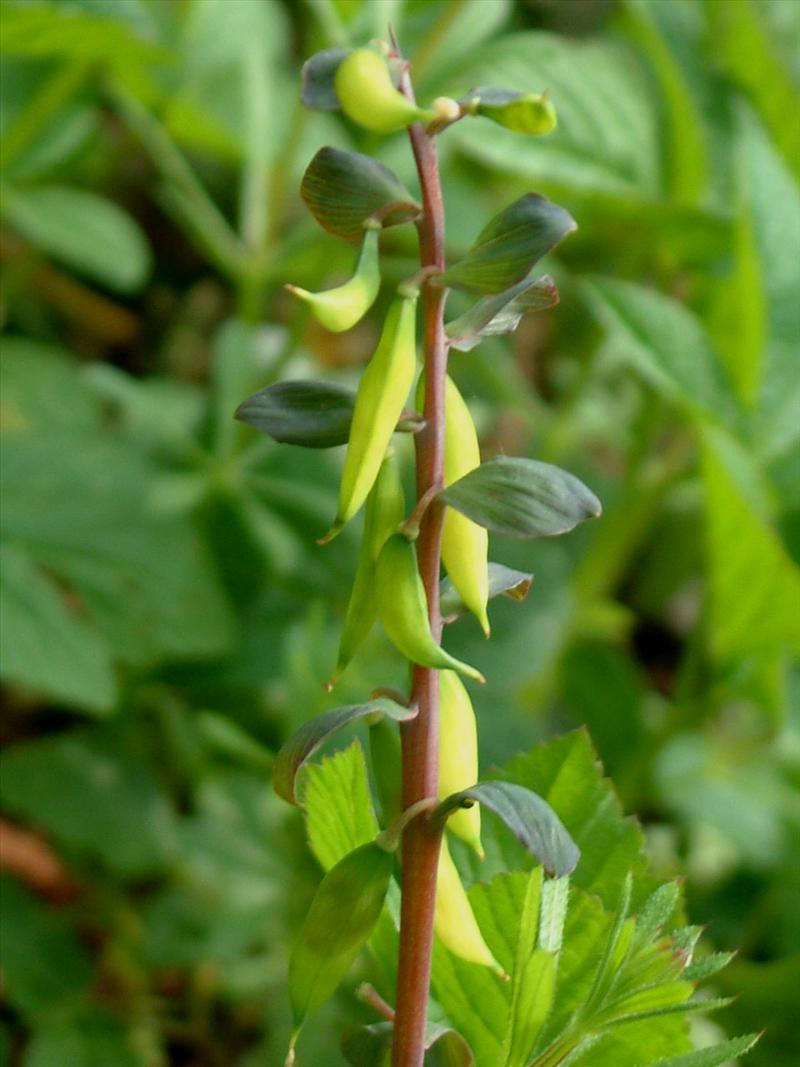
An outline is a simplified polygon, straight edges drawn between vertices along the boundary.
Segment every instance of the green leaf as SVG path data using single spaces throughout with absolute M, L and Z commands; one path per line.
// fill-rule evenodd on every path
M 295 788 L 297 775 L 310 756 L 335 732 L 365 717 L 372 723 L 388 717 L 397 722 L 409 721 L 417 715 L 417 709 L 403 706 L 385 698 L 378 698 L 360 704 L 341 707 L 329 710 L 306 722 L 281 748 L 277 755 L 273 772 L 273 787 L 278 795 L 291 804 L 298 803 Z
M 4 992 L 10 1003 L 34 1020 L 61 1009 L 87 993 L 92 977 L 92 967 L 88 955 L 63 915 L 45 905 L 8 876 L 0 878 L 3 903 L 2 937 L 3 947 L 3 976 Z
M 602 509 L 595 495 L 576 477 L 555 466 L 526 458 L 499 456 L 484 463 L 440 492 L 439 498 L 471 519 L 493 532 L 516 538 L 549 537 L 566 533 L 586 519 L 599 517 Z
M 445 330 L 451 347 L 461 351 L 469 351 L 478 345 L 483 337 L 499 335 L 512 332 L 516 329 L 523 315 L 527 313 L 541 311 L 556 305 L 559 299 L 557 289 L 553 280 L 548 274 L 535 278 L 524 278 L 514 286 L 500 293 L 482 298 L 463 314 L 445 326 Z
M 25 1067 L 111 1067 L 141 1067 L 141 1060 L 133 1035 L 127 1031 L 113 1018 L 97 1013 L 87 1011 L 80 1014 L 45 1021 L 43 1025 L 35 1030 L 26 1051 L 24 1063 Z
M 289 965 L 289 992 L 296 1033 L 306 1016 L 315 1011 L 334 993 L 368 939 L 379 919 L 387 893 L 394 863 L 393 855 L 374 843 L 367 843 L 346 855 L 325 875 L 316 892 L 291 954 Z
M 280 442 L 312 448 L 325 448 L 346 444 L 349 438 L 356 393 L 351 388 L 324 381 L 294 380 L 280 382 L 262 389 L 239 405 L 234 417 Z M 397 427 L 398 431 L 417 432 L 423 424 L 421 417 L 411 412 L 403 414 Z
M 557 956 L 560 952 L 563 944 L 564 931 L 569 901 L 569 876 L 552 878 L 545 881 L 542 886 L 541 907 L 537 938 L 537 946 Z
M 304 775 L 302 798 L 311 849 L 325 870 L 329 869 L 345 855 L 361 845 L 374 839 L 379 829 L 372 802 L 363 750 L 359 742 L 355 739 L 349 746 L 316 764 L 309 764 Z
M 503 595 L 515 601 L 523 601 L 527 596 L 533 582 L 533 574 L 515 570 L 499 563 L 488 562 L 489 578 L 488 599 Z M 444 578 L 440 583 L 440 607 L 444 621 L 448 623 L 454 621 L 469 610 L 466 606 L 449 578 Z
M 123 293 L 134 292 L 142 286 L 151 269 L 151 254 L 145 238 L 136 222 L 115 203 L 88 191 L 53 185 L 27 188 L 7 187 L 3 190 L 3 219 L 14 229 L 40 249 L 93 280 Z
M 548 872 L 560 877 L 575 869 L 580 855 L 578 848 L 549 804 L 532 791 L 510 782 L 483 782 L 451 795 L 435 809 L 431 818 L 442 820 L 459 808 L 471 806 L 470 802 L 477 801 L 500 817 L 513 834 L 542 864 Z
M 84 860 L 98 860 L 118 877 L 140 879 L 162 870 L 176 850 L 174 813 L 149 766 L 138 752 L 137 739 L 129 734 L 130 727 L 123 723 L 66 731 L 7 747 L 0 762 L 6 808 L 45 832 L 70 853 Z
M 661 170 L 657 103 L 639 60 L 623 44 L 609 39 L 580 39 L 538 31 L 512 33 L 487 43 L 467 58 L 442 89 L 467 85 L 501 84 L 522 92 L 530 91 L 532 73 L 538 85 L 547 86 L 558 114 L 559 128 L 546 140 L 524 137 L 497 127 L 490 134 L 478 123 L 459 122 L 447 135 L 472 159 L 505 175 L 513 175 L 551 187 L 643 200 L 658 197 Z
M 581 852 L 581 860 L 572 876 L 572 883 L 598 895 L 608 909 L 616 906 L 623 883 L 629 870 L 634 870 L 634 900 L 641 900 L 641 891 L 647 896 L 653 890 L 649 879 L 644 873 L 642 833 L 633 820 L 624 818 L 619 802 L 610 783 L 602 777 L 602 771 L 587 733 L 579 730 L 539 745 L 528 753 L 512 759 L 499 771 L 499 777 L 527 787 L 545 799 L 556 812 Z M 491 833 L 490 825 L 482 833 L 487 849 Z M 525 857 L 520 853 L 515 862 L 521 867 Z
M 709 618 L 712 650 L 716 658 L 724 662 L 739 660 L 748 653 L 763 653 L 782 645 L 800 650 L 800 572 L 776 534 L 749 502 L 713 439 L 708 435 L 703 452 L 703 480 L 706 496 Z
M 352 50 L 347 48 L 329 48 L 314 54 L 303 64 L 301 98 L 304 105 L 310 109 L 321 111 L 338 111 L 340 106 L 334 83 L 336 71 L 341 62 Z
M 735 1038 L 717 1045 L 698 1050 L 684 1055 L 649 1062 L 646 1067 L 722 1067 L 730 1061 L 746 1053 L 753 1048 L 759 1039 L 759 1034 L 750 1034 Z
M 346 1060 L 355 1067 L 388 1067 L 393 1033 L 393 1023 L 382 1022 L 353 1028 L 346 1032 L 342 1038 L 341 1047 Z M 474 1067 L 475 1060 L 467 1043 L 461 1035 L 445 1026 L 429 1024 L 426 1031 L 424 1067 Z
M 422 209 L 392 171 L 369 156 L 337 148 L 327 146 L 320 149 L 311 161 L 303 177 L 300 192 L 307 206 L 322 227 L 331 233 L 351 242 L 361 242 L 365 220 L 372 218 L 378 219 L 384 228 L 414 220 Z
M 566 236 L 578 227 L 567 211 L 545 197 L 535 193 L 528 193 L 496 215 L 484 228 L 465 257 L 436 278 L 437 283 L 458 289 L 490 293 L 499 293 L 514 285 L 530 272 L 537 262 Z
M 583 282 L 583 289 L 595 314 L 608 332 L 615 359 L 624 359 L 654 387 L 694 411 L 699 410 L 725 420 L 731 420 L 734 406 L 731 391 L 720 362 L 699 320 L 677 300 L 634 283 L 603 278 Z
M 4 635 L 0 657 L 0 675 L 8 681 L 93 713 L 106 714 L 112 710 L 116 697 L 116 685 L 109 646 L 100 634 L 82 621 L 79 614 L 69 608 L 67 598 L 24 552 L 9 545 L 0 545 L 0 627 Z
M 554 958 L 550 953 L 536 947 L 542 887 L 542 868 L 538 867 L 530 874 L 520 917 L 513 962 L 511 994 L 508 1023 L 503 1046 L 504 1057 L 501 1067 L 525 1067 L 539 1032 L 551 1007 L 555 980 Z

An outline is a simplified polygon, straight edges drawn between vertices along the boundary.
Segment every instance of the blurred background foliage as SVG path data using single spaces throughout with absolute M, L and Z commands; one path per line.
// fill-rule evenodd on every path
M 551 91 L 561 123 L 541 141 L 464 121 L 440 139 L 451 257 L 461 253 L 490 214 L 532 188 L 568 207 L 581 226 L 546 266 L 559 282 L 562 306 L 450 362 L 481 428 L 485 456 L 505 450 L 556 462 L 580 474 L 605 502 L 605 518 L 560 542 L 493 543 L 492 558 L 536 573 L 527 603 L 495 602 L 490 645 L 469 619 L 453 626 L 451 649 L 482 667 L 490 681 L 476 696 L 484 767 L 585 723 L 627 810 L 640 814 L 657 876 L 684 876 L 690 922 L 708 924 L 711 946 L 740 950 L 715 987 L 742 996 L 716 1019 L 731 1032 L 768 1028 L 748 1063 L 773 1067 L 797 1063 L 796 997 L 800 982 L 800 678 L 794 657 L 800 644 L 800 107 L 800 3 L 773 0 L 2 0 L 2 428 L 3 932 L 0 1063 L 39 1067 L 136 1067 L 280 1064 L 289 1024 L 284 986 L 287 949 L 319 876 L 297 815 L 282 808 L 267 784 L 272 754 L 290 730 L 320 710 L 403 680 L 402 664 L 377 632 L 331 696 L 324 694 L 356 560 L 352 531 L 322 551 L 313 544 L 333 516 L 340 456 L 276 445 L 231 418 L 238 401 L 276 378 L 314 376 L 352 383 L 374 345 L 382 308 L 347 336 L 329 336 L 281 291 L 284 280 L 322 288 L 349 270 L 353 251 L 319 230 L 300 202 L 297 183 L 312 153 L 324 142 L 375 153 L 415 188 L 405 138 L 373 139 L 335 115 L 305 113 L 298 101 L 299 65 L 313 50 L 398 30 L 423 101 L 483 84 Z M 306 1036 L 307 1062 L 339 1064 L 336 1035 L 363 1010 L 343 994 Z M 396 281 L 414 269 L 414 231 L 404 227 L 384 235 L 385 278 Z

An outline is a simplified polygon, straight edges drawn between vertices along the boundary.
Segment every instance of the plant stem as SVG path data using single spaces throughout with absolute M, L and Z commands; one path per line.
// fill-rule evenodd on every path
M 396 1014 L 392 1055 L 392 1067 L 422 1067 L 433 939 L 433 921 L 441 830 L 434 827 L 424 818 L 415 818 L 405 829 L 402 846 L 402 900 Z M 445 290 L 426 283 L 423 290 L 424 344 L 426 387 L 424 413 L 426 424 L 416 436 L 416 482 L 418 500 L 442 483 L 444 452 L 444 404 L 447 351 L 443 320 Z M 403 807 L 438 795 L 439 678 L 436 670 L 414 666 L 411 700 L 420 708 L 417 716 L 402 727 Z M 421 266 L 444 269 L 444 211 L 435 146 L 419 123 L 408 130 L 421 186 L 423 212 L 418 224 Z M 423 515 L 418 542 L 419 571 L 426 591 L 431 630 L 438 641 L 443 627 L 439 607 L 439 581 L 443 507 L 435 499 Z M 408 74 L 400 85 L 408 97 L 414 99 Z

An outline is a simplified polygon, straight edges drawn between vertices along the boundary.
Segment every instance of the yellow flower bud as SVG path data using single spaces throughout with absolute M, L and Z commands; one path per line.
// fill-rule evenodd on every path
M 351 328 L 364 316 L 376 299 L 380 286 L 380 274 L 378 248 L 379 226 L 376 222 L 367 228 L 355 272 L 347 282 L 330 290 L 314 293 L 292 285 L 287 285 L 286 289 L 300 299 L 308 303 L 317 320 L 325 327 L 333 332 L 342 332 Z
M 450 855 L 446 842 L 443 837 L 439 861 L 434 921 L 434 929 L 441 942 L 455 955 L 470 962 L 490 967 L 501 977 L 505 977 L 503 969 L 493 956 L 483 937 L 454 863 Z
M 434 117 L 433 113 L 419 108 L 408 100 L 393 84 L 387 62 L 384 56 L 369 48 L 361 48 L 353 51 L 342 61 L 336 72 L 334 82 L 337 95 L 343 111 L 352 120 L 367 129 L 379 133 L 389 133 L 402 129 L 419 120 L 428 120 Z
M 478 780 L 478 741 L 475 714 L 467 691 L 457 674 L 448 670 L 440 673 L 440 726 L 438 795 L 440 800 L 475 784 Z M 450 815 L 447 822 L 448 829 L 461 838 L 474 849 L 482 859 L 484 854 L 480 838 L 481 819 L 479 803 L 467 808 L 459 808 Z

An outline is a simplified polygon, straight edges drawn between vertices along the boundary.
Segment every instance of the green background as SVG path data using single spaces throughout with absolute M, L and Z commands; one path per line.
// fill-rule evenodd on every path
M 475 695 L 484 768 L 585 723 L 626 810 L 640 815 L 657 877 L 684 876 L 689 920 L 708 925 L 709 944 L 740 953 L 712 987 L 741 997 L 697 1032 L 767 1030 L 748 1062 L 769 1067 L 797 1062 L 796 991 L 800 982 L 800 672 L 800 189 L 800 5 L 790 0 L 363 0 L 79 0 L 0 6 L 2 201 L 2 598 L 4 867 L 0 1062 L 42 1067 L 281 1064 L 290 1024 L 284 986 L 287 951 L 319 876 L 299 817 L 270 793 L 271 756 L 288 733 L 319 711 L 404 681 L 403 665 L 377 629 L 332 696 L 325 694 L 355 563 L 356 531 L 316 548 L 334 513 L 341 454 L 278 446 L 231 419 L 234 407 L 252 391 L 283 377 L 325 377 L 352 385 L 374 345 L 388 294 L 351 334 L 333 336 L 316 327 L 281 284 L 324 288 L 349 271 L 354 251 L 319 229 L 298 198 L 299 178 L 317 147 L 327 143 L 375 154 L 415 189 L 406 138 L 367 136 L 335 114 L 307 113 L 298 102 L 299 64 L 316 49 L 398 31 L 422 102 L 480 85 L 550 91 L 561 121 L 549 138 L 522 138 L 478 119 L 461 122 L 440 139 L 451 261 L 495 212 L 530 189 L 547 194 L 570 210 L 580 227 L 544 265 L 559 283 L 561 306 L 450 362 L 482 433 L 483 452 L 529 455 L 572 469 L 604 500 L 605 518 L 557 542 L 492 541 L 492 558 L 536 574 L 527 602 L 494 601 L 490 645 L 469 618 L 451 628 L 449 649 L 481 667 L 489 683 Z M 361 970 L 303 1038 L 304 1059 L 333 1067 L 344 1022 L 371 1018 L 350 995 Z M 405 226 L 384 237 L 384 281 L 394 283 L 414 271 L 414 232 Z

